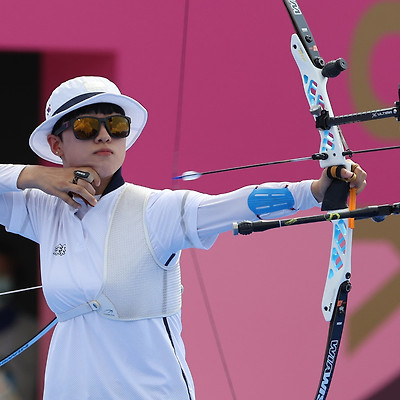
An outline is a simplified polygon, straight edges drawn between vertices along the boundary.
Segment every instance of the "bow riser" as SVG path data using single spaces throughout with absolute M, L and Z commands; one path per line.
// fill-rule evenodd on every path
M 352 230 L 348 225 L 348 220 L 341 220 L 339 221 L 332 221 L 333 227 L 333 232 L 328 272 L 322 302 L 322 312 L 326 321 L 331 321 L 335 303 L 340 285 L 351 277 L 351 262 Z M 328 78 L 324 77 L 320 68 L 315 67 L 297 34 L 293 34 L 291 40 L 291 50 L 301 75 L 305 95 L 311 111 L 320 108 L 329 111 L 329 115 L 334 116 L 327 92 L 327 84 Z M 342 154 L 344 150 L 343 142 L 339 127 L 333 126 L 328 130 L 319 130 L 320 138 L 320 153 L 327 153 L 329 157 L 325 160 L 320 160 L 320 166 L 324 168 L 335 165 L 345 165 L 347 169 L 351 169 L 350 163 Z

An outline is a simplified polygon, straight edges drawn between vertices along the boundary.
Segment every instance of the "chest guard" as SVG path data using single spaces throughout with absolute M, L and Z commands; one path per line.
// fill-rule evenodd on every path
M 104 272 L 102 289 L 95 299 L 57 316 L 59 321 L 63 321 L 93 311 L 99 312 L 104 317 L 117 320 L 135 320 L 169 316 L 178 312 L 181 307 L 181 280 L 179 264 L 168 268 L 157 262 L 150 242 L 144 217 L 148 199 L 152 191 L 151 189 L 129 184 L 121 192 L 113 210 L 106 239 L 104 262 Z

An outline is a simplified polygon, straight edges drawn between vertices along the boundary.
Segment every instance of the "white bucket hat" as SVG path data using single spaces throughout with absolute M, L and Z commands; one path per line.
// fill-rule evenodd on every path
M 31 135 L 29 140 L 29 144 L 31 148 L 37 155 L 46 160 L 58 164 L 62 164 L 62 160 L 57 156 L 53 154 L 47 141 L 47 136 L 52 133 L 53 128 L 56 122 L 67 113 L 87 105 L 99 103 L 111 103 L 120 106 L 131 119 L 131 127 L 129 136 L 126 139 L 126 149 L 130 148 L 139 136 L 145 125 L 147 120 L 147 112 L 145 108 L 135 100 L 122 94 L 116 85 L 106 78 L 91 76 L 82 76 L 67 81 L 63 83 L 53 91 L 47 102 L 45 112 L 46 120 L 35 129 Z

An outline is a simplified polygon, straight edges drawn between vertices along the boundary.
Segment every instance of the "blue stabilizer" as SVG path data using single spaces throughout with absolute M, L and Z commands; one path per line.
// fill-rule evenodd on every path
M 293 209 L 294 205 L 294 199 L 291 193 L 287 187 L 281 188 L 260 188 L 256 187 L 248 197 L 248 205 L 251 211 L 258 217 L 263 214 L 270 213 L 286 209 Z

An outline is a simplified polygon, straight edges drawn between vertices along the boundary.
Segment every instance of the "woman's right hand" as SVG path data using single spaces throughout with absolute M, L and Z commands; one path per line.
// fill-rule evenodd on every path
M 74 208 L 81 208 L 80 204 L 73 199 L 70 194 L 73 193 L 80 197 L 91 206 L 95 206 L 97 202 L 95 198 L 95 186 L 99 186 L 101 182 L 100 177 L 94 169 L 89 167 L 69 167 L 63 168 L 32 165 L 28 165 L 21 172 L 17 181 L 17 187 L 20 189 L 35 188 L 39 189 L 48 194 L 58 197 Z M 73 181 L 75 176 L 74 170 L 89 172 L 93 178 L 92 184 L 83 179 L 77 179 L 75 184 Z

